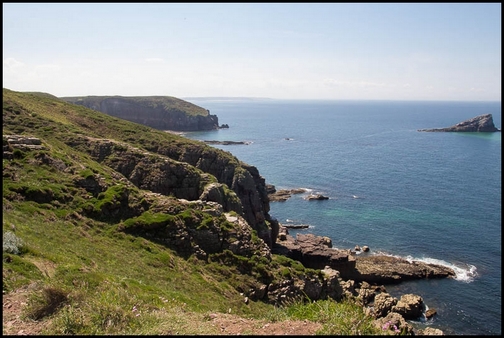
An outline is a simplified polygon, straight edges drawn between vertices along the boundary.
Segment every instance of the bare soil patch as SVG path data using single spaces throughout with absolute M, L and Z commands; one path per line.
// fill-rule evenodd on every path
M 27 305 L 29 293 L 33 291 L 31 285 L 6 294 L 3 294 L 3 335 L 40 335 L 45 328 L 50 322 L 50 320 L 40 321 L 35 321 L 22 317 L 23 312 L 23 308 Z
M 212 313 L 210 323 L 219 330 L 221 335 L 314 335 L 323 325 L 309 321 L 292 321 L 270 322 L 263 320 L 246 319 L 232 314 Z M 23 318 L 23 308 L 27 305 L 29 292 L 33 292 L 32 287 L 28 286 L 3 295 L 3 335 L 41 335 L 44 329 L 50 324 L 50 320 L 36 321 Z
M 210 315 L 212 321 L 212 325 L 220 327 L 221 334 L 226 335 L 314 335 L 322 326 L 321 324 L 305 320 L 306 321 L 292 321 L 270 322 L 259 320 L 245 319 L 234 315 L 228 314 L 216 313 Z

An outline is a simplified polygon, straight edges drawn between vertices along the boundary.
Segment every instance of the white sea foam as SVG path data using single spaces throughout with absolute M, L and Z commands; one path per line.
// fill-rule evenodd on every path
M 409 262 L 417 261 L 429 264 L 433 264 L 442 266 L 450 268 L 455 271 L 455 278 L 453 279 L 460 281 L 468 283 L 472 282 L 478 275 L 476 266 L 468 264 L 464 266 L 457 265 L 446 261 L 433 258 L 425 257 L 421 258 L 417 258 L 410 255 L 403 257 L 396 255 L 389 254 L 382 252 L 378 252 L 375 254 L 385 255 L 405 259 Z
M 476 271 L 478 269 L 474 265 L 466 264 L 464 266 L 456 265 L 452 263 L 446 262 L 446 261 L 433 258 L 422 258 L 418 259 L 413 260 L 424 262 L 430 264 L 434 264 L 444 266 L 453 269 L 456 275 L 454 279 L 465 282 L 472 282 L 478 275 Z

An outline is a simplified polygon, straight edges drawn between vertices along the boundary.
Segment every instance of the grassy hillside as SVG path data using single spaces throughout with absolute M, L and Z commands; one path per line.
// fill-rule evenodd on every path
M 113 98 L 121 98 L 135 104 L 152 108 L 163 108 L 168 111 L 173 110 L 177 110 L 182 111 L 191 116 L 208 116 L 208 110 L 184 100 L 169 96 L 137 96 L 133 97 L 111 96 L 87 96 L 85 97 L 61 97 L 62 100 L 72 103 L 78 103 L 83 100 L 87 102 L 86 106 L 92 105 L 95 106 L 99 106 L 102 101 Z
M 245 299 L 244 293 L 248 288 L 266 279 L 271 282 L 302 276 L 317 276 L 321 272 L 305 268 L 299 263 L 282 256 L 272 255 L 271 259 L 266 259 L 255 251 L 262 244 L 255 231 L 239 229 L 230 219 L 238 214 L 216 215 L 214 210 L 201 209 L 201 204 L 139 188 L 110 166 L 90 155 L 97 144 L 109 146 L 117 156 L 107 162 L 120 161 L 121 168 L 129 163 L 118 154 L 126 154 L 132 158 L 142 156 L 165 162 L 204 178 L 200 183 L 215 182 L 216 178 L 189 165 L 151 152 L 162 148 L 165 153 L 214 152 L 231 163 L 240 163 L 229 153 L 217 150 L 202 143 L 102 114 L 43 93 L 22 93 L 3 89 L 3 296 L 25 290 L 30 295 L 22 311 L 22 323 L 36 322 L 42 324 L 41 334 L 220 334 L 222 329 L 212 324 L 211 313 L 230 313 L 249 319 L 270 321 L 305 320 L 321 323 L 320 334 L 373 334 L 377 332 L 360 307 L 349 301 L 338 302 L 327 300 L 310 303 L 300 297 L 278 306 L 264 302 Z M 237 235 L 251 233 L 249 255 L 234 254 L 227 250 L 210 254 L 204 260 L 194 254 L 181 255 L 178 245 L 169 245 L 158 236 L 162 231 L 168 236 L 181 227 L 192 233 L 215 231 L 232 241 Z M 23 135 L 33 142 L 22 147 L 16 147 L 7 141 L 7 135 Z M 160 231 L 154 236 L 146 236 L 149 231 Z

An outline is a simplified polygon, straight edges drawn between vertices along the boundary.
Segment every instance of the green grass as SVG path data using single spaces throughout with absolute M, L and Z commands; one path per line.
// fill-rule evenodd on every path
M 193 116 L 199 115 L 204 116 L 208 116 L 208 111 L 203 108 L 186 101 L 170 96 L 118 96 L 84 96 L 82 97 L 62 97 L 61 100 L 72 103 L 83 104 L 86 106 L 100 106 L 102 101 L 115 98 L 121 98 L 124 102 L 128 102 L 129 104 L 147 107 L 154 109 L 163 109 L 167 111 L 179 111 L 184 112 L 188 115 Z
M 22 318 L 46 323 L 43 334 L 94 334 L 220 334 L 219 328 L 211 325 L 208 314 L 212 312 L 232 313 L 241 317 L 274 321 L 291 319 L 310 320 L 323 324 L 320 334 L 367 334 L 373 332 L 368 318 L 364 318 L 360 307 L 351 303 L 328 301 L 309 303 L 298 301 L 276 306 L 257 300 L 245 303 L 243 294 L 260 284 L 300 276 L 321 277 L 321 271 L 306 268 L 299 262 L 275 254 L 271 260 L 254 253 L 246 257 L 234 254 L 228 250 L 208 255 L 208 260 L 197 259 L 194 255 L 182 256 L 164 242 L 162 233 L 181 226 L 188 231 L 213 231 L 223 238 L 236 239 L 237 227 L 223 216 L 213 216 L 210 210 L 200 210 L 171 196 L 153 196 L 125 181 L 123 176 L 92 158 L 90 153 L 102 143 L 88 143 L 88 139 L 110 140 L 116 154 L 133 147 L 179 158 L 188 153 L 199 155 L 213 155 L 206 167 L 211 168 L 215 161 L 237 167 L 236 175 L 247 175 L 239 161 L 228 153 L 210 147 L 202 143 L 121 120 L 71 104 L 42 93 L 20 93 L 3 89 L 3 134 L 21 134 L 41 138 L 44 150 L 16 150 L 13 159 L 3 159 L 3 291 L 9 293 L 30 285 L 30 296 Z M 223 190 L 230 203 L 240 205 L 235 193 L 225 185 Z M 251 231 L 251 247 L 260 243 L 256 231 Z M 216 177 L 207 174 L 206 182 L 217 182 Z

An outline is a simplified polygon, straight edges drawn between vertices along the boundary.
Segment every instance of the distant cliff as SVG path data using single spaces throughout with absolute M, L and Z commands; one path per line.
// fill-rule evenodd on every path
M 495 132 L 500 130 L 495 127 L 493 120 L 492 114 L 483 114 L 456 124 L 450 127 L 430 129 L 422 129 L 417 131 L 430 132 Z
M 84 96 L 82 97 L 61 97 L 60 99 L 70 103 L 81 105 L 91 109 L 96 110 L 109 115 L 148 126 L 160 130 L 187 131 L 197 131 L 219 129 L 218 117 L 215 115 L 210 115 L 209 111 L 203 108 L 186 101 L 174 97 L 166 96 L 138 96 L 134 97 L 112 96 Z

